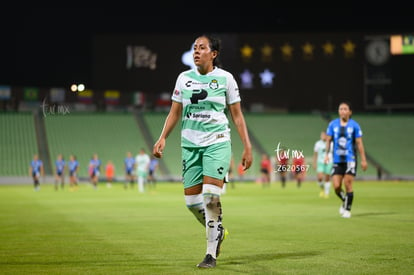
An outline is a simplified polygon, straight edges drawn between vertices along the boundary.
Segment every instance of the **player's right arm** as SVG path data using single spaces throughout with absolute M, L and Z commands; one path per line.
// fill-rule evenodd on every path
M 314 151 L 313 158 L 313 162 L 312 162 L 314 170 L 318 169 L 317 168 L 317 164 L 318 152 L 316 151 Z
M 325 152 L 326 152 L 324 161 L 325 163 L 329 163 L 329 154 L 331 150 L 331 145 L 332 137 L 328 135 L 326 137 L 326 145 Z
M 172 100 L 172 104 L 168 115 L 165 120 L 163 128 L 159 138 L 153 147 L 153 155 L 158 158 L 162 158 L 162 153 L 164 149 L 166 140 L 171 132 L 174 128 L 177 123 L 181 118 L 182 112 L 182 104 L 178 102 Z

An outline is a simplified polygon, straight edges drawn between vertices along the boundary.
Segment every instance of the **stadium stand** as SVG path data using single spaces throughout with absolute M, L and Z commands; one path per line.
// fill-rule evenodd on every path
M 135 156 L 141 147 L 147 148 L 142 134 L 139 130 L 133 116 L 129 113 L 73 113 L 73 114 L 62 116 L 46 116 L 45 122 L 49 144 L 49 148 L 52 161 L 56 158 L 57 154 L 62 153 L 67 160 L 70 154 L 76 155 L 80 165 L 79 177 L 87 177 L 87 168 L 93 153 L 97 153 L 102 162 L 101 173 L 102 178 L 104 175 L 104 166 L 108 160 L 112 160 L 115 166 L 115 177 L 124 179 L 124 165 L 123 161 L 127 151 L 131 151 Z
M 1 150 L 0 155 L 0 176 L 28 176 L 28 171 L 29 164 L 32 159 L 34 154 L 38 152 L 36 140 L 36 134 L 34 124 L 33 114 L 29 112 L 16 113 L 12 112 L 0 113 L 0 146 Z
M 395 114 L 391 115 L 383 114 L 359 114 L 354 116 L 361 126 L 364 132 L 364 143 L 367 151 L 370 156 L 383 167 L 391 173 L 390 178 L 402 179 L 412 177 L 413 173 L 412 165 L 414 162 L 414 138 L 414 115 Z
M 165 176 L 170 176 L 174 178 L 180 179 L 181 177 L 182 166 L 181 157 L 181 149 L 180 145 L 181 141 L 180 134 L 181 125 L 177 124 L 167 140 L 167 145 L 165 149 L 163 159 L 162 157 L 163 162 L 168 168 L 171 175 L 162 175 Z M 158 138 L 160 134 L 166 117 L 169 114 L 165 112 L 147 112 L 143 114 L 143 118 L 146 123 L 148 127 L 149 133 L 153 140 L 153 144 Z M 152 147 L 151 150 L 152 153 Z
M 62 115 L 50 115 L 43 118 L 50 161 L 53 164 L 57 154 L 62 153 L 66 159 L 73 153 L 77 156 L 81 166 L 79 177 L 87 177 L 87 167 L 92 154 L 97 152 L 104 166 L 108 160 L 112 160 L 116 168 L 116 179 L 124 179 L 123 160 L 127 151 L 131 151 L 135 155 L 142 146 L 151 154 L 152 144 L 159 137 L 167 112 L 141 112 L 137 122 L 137 114 L 128 112 L 112 113 L 89 113 L 81 112 Z M 389 177 L 405 179 L 413 175 L 411 165 L 414 161 L 414 154 L 411 153 L 414 143 L 411 138 L 414 134 L 414 115 L 360 114 L 355 116 L 364 131 L 364 142 L 367 153 L 371 156 L 368 170 L 357 174 L 362 178 L 378 178 L 378 165 L 384 169 L 379 172 L 389 172 Z M 263 152 L 268 153 L 275 161 L 275 151 L 278 145 L 288 149 L 302 151 L 308 165 L 312 162 L 313 146 L 321 131 L 327 127 L 327 119 L 319 114 L 246 113 L 245 117 L 252 139 L 254 150 L 254 163 L 244 176 L 248 179 L 253 179 L 260 174 L 260 157 Z M 34 153 L 39 152 L 34 115 L 30 112 L 13 113 L 9 112 L 0 114 L 0 132 L 1 158 L 0 176 L 27 176 L 28 165 Z M 167 141 L 163 163 L 165 169 L 158 170 L 162 179 L 181 180 L 180 124 L 176 126 Z M 234 125 L 230 123 L 233 139 L 233 155 L 236 167 L 239 162 L 243 148 Z M 316 175 L 310 167 L 307 174 L 309 178 Z M 102 166 L 102 177 L 104 171 Z

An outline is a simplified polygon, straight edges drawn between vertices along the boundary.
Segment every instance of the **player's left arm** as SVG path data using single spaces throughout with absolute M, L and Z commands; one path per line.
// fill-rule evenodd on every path
M 361 158 L 361 166 L 363 171 L 365 171 L 366 170 L 368 165 L 367 164 L 366 156 L 364 146 L 363 144 L 362 137 L 359 137 L 355 139 L 356 143 L 359 153 L 359 154 Z
M 242 155 L 242 161 L 244 168 L 244 170 L 247 170 L 251 165 L 253 161 L 252 151 L 252 147 L 247 128 L 243 113 L 242 114 L 240 102 L 237 102 L 232 104 L 228 105 L 229 110 L 233 121 L 239 134 L 239 135 L 244 146 L 243 154 Z

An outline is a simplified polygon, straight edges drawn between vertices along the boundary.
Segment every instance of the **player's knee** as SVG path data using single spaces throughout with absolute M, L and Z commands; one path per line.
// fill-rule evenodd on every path
M 218 215 L 220 215 L 222 211 L 220 197 L 212 195 L 209 195 L 204 197 L 205 199 L 205 204 L 207 209 L 214 213 Z
M 221 214 L 221 208 L 220 195 L 222 191 L 223 190 L 219 187 L 215 185 L 211 184 L 203 184 L 203 188 L 202 192 L 205 206 L 207 210 L 212 211 L 212 213 Z

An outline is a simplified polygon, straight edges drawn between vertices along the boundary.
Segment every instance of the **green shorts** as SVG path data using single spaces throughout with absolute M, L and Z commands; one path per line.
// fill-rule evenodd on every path
M 318 162 L 317 165 L 317 173 L 329 174 L 329 176 L 332 172 L 333 163 L 329 163 L 327 164 L 322 162 Z
M 145 178 L 148 176 L 148 172 L 146 171 L 138 170 L 137 172 L 137 176 L 139 176 Z
M 232 150 L 230 141 L 218 143 L 206 147 L 196 148 L 182 147 L 183 180 L 184 188 L 188 188 L 203 182 L 203 176 L 207 176 L 223 180 L 229 169 L 231 160 Z

